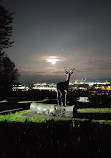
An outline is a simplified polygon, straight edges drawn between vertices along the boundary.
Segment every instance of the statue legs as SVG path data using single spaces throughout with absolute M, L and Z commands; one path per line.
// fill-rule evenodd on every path
M 67 90 L 63 90 L 65 91 L 65 102 L 64 106 L 68 105 L 67 104 Z
M 65 91 L 62 91 L 62 100 L 61 98 L 63 106 L 66 106 L 67 104 L 67 97 L 66 99 L 67 95 L 67 90 L 63 90 Z
M 65 90 L 62 91 L 58 90 L 57 93 L 57 99 L 58 105 L 59 105 L 62 106 L 60 105 L 66 106 L 66 101 L 67 91 Z
M 61 105 L 61 93 L 58 89 L 57 94 L 57 99 L 58 105 L 62 106 Z

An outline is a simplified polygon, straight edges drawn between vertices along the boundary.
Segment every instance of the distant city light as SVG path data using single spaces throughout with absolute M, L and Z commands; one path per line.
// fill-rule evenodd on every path
M 69 90 L 77 90 L 86 91 L 91 89 L 92 88 L 94 90 L 99 91 L 97 90 L 111 91 L 111 83 L 107 81 L 108 82 L 89 82 L 85 80 L 86 81 L 81 80 L 83 81 L 79 80 L 74 80 L 74 81 L 69 83 Z M 29 85 L 25 86 L 27 85 L 13 85 L 12 91 L 29 91 L 33 89 L 42 90 L 56 91 L 56 83 L 35 83 L 31 86 Z

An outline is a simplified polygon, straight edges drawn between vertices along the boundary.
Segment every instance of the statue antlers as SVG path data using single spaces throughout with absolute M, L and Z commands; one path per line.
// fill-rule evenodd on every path
M 76 68 L 74 68 L 69 71 L 68 72 L 64 66 L 64 70 L 66 74 L 70 73 L 71 75 L 75 69 Z

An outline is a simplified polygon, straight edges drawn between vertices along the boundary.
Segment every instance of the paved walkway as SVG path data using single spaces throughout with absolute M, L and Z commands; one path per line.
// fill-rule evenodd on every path
M 17 108 L 17 109 L 5 110 L 0 112 L 0 114 L 7 114 L 13 112 L 20 111 L 24 109 L 22 108 Z
M 27 112 L 29 113 L 22 114 L 22 116 L 32 117 L 40 119 L 52 119 L 56 121 L 66 121 L 74 119 L 71 117 L 62 117 L 64 116 L 60 117 L 54 116 L 44 115 L 46 114 L 42 115 L 44 114 L 39 114 L 31 112 Z
M 89 120 L 94 120 L 98 122 L 98 121 L 103 120 L 107 120 L 105 121 L 111 120 L 111 114 L 109 113 L 102 113 L 104 114 L 98 113 L 93 114 L 95 113 L 90 114 L 92 113 L 79 113 L 78 112 L 77 117 L 73 118 L 72 117 L 68 117 L 60 116 L 62 117 L 55 116 L 51 116 L 44 114 L 39 114 L 32 112 L 27 112 L 27 113 L 20 115 L 22 116 L 31 117 L 41 119 L 47 119 L 52 120 L 52 119 L 56 121 L 67 121 L 76 120 L 80 121 L 84 119 Z

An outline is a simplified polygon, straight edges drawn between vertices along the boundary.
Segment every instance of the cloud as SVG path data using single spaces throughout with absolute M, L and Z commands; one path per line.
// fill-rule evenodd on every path
M 43 71 L 32 71 L 28 70 L 30 71 L 20 70 L 21 75 L 22 74 L 27 74 L 32 75 L 36 74 L 34 75 L 38 74 L 42 74 L 41 75 L 46 73 Z
M 54 71 L 53 74 L 56 75 L 61 75 L 61 76 L 65 74 L 64 71 L 60 70 L 62 71 L 57 70 L 59 71 Z
M 86 64 L 89 65 L 89 66 L 94 68 L 94 66 L 96 70 L 101 70 L 99 71 L 107 70 L 111 70 L 111 59 L 107 60 L 109 59 L 105 60 L 107 59 L 99 59 L 95 60 L 92 60 L 87 62 Z
M 59 61 L 54 65 L 53 65 L 50 63 L 46 62 L 46 59 L 51 56 L 35 56 L 35 59 L 33 55 L 33 61 L 31 58 L 31 62 L 29 62 L 19 65 L 19 68 L 22 76 L 23 75 L 32 76 L 32 78 L 41 78 L 41 80 L 44 78 L 49 78 L 49 80 L 53 78 L 61 78 L 61 79 L 65 78 L 64 67 L 68 70 L 75 67 L 74 73 L 72 74 L 72 78 L 88 78 L 95 77 L 95 78 L 107 76 L 107 77 L 111 77 L 111 71 L 110 73 L 111 67 L 111 58 L 105 57 L 96 56 L 91 52 L 84 52 L 84 49 L 83 52 L 81 51 L 70 52 L 66 54 L 64 54 L 64 56 L 65 57 L 57 55 L 53 57 L 55 57 L 59 60 L 62 62 L 59 62 Z

